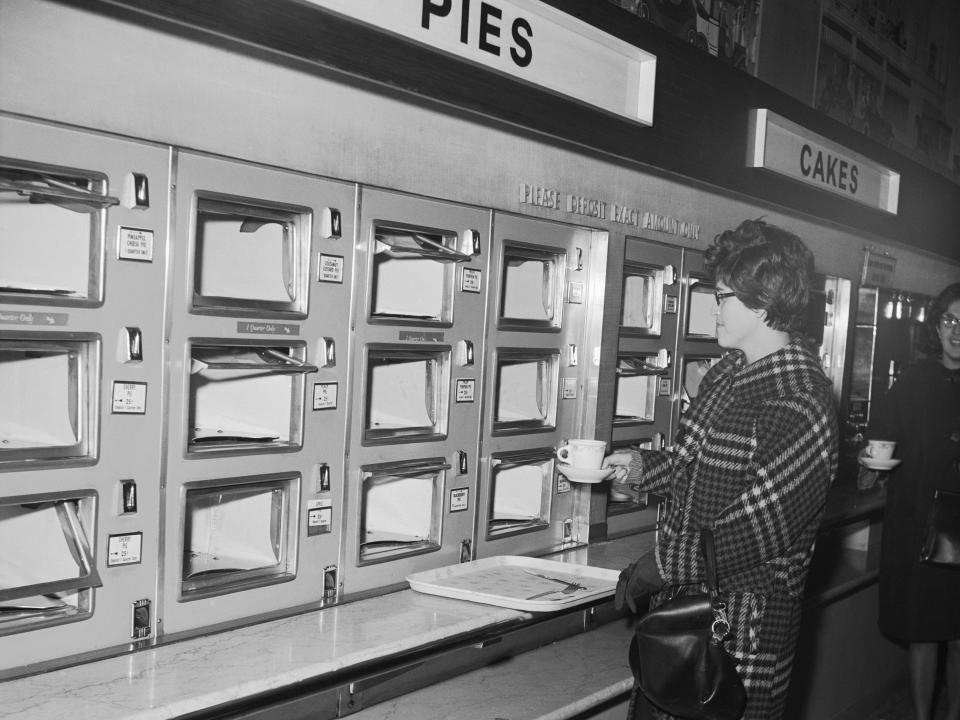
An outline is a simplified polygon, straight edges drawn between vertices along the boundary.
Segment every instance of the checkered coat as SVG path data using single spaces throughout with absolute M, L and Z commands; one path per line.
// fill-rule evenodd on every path
M 699 528 L 714 527 L 719 584 L 726 597 L 733 633 L 726 646 L 736 659 L 749 696 L 745 720 L 777 720 L 783 713 L 800 619 L 802 595 L 827 492 L 836 472 L 838 453 L 838 427 L 832 389 L 814 353 L 797 339 L 784 348 L 747 366 L 742 352 L 730 352 L 706 374 L 692 405 L 682 419 L 675 445 L 669 450 L 635 452 L 628 480 L 667 498 L 663 519 L 658 535 L 656 553 L 660 574 L 670 586 L 702 583 L 704 577 L 699 548 Z M 651 602 L 658 605 L 667 595 L 663 592 Z

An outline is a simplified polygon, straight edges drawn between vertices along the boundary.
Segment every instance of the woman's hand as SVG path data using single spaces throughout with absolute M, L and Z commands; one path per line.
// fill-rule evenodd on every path
M 629 451 L 620 451 L 609 454 L 605 457 L 602 464 L 603 468 L 611 467 L 615 469 L 614 476 L 614 482 L 622 483 L 626 480 L 633 454 Z

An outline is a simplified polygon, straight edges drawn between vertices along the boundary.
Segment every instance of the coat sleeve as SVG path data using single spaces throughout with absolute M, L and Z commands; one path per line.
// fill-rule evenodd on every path
M 832 406 L 807 397 L 795 397 L 767 403 L 753 423 L 750 456 L 744 467 L 743 490 L 713 521 L 717 555 L 717 571 L 720 576 L 736 575 L 767 562 L 788 556 L 801 533 L 820 516 L 836 468 L 838 440 L 836 415 Z M 661 570 L 667 580 L 676 583 L 702 581 L 702 564 L 699 557 L 699 538 L 684 534 L 667 538 L 668 547 L 657 547 Z

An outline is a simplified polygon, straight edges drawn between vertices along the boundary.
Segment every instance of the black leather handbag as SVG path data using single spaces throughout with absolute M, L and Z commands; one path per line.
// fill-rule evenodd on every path
M 927 533 L 920 552 L 921 563 L 947 568 L 960 570 L 960 493 L 940 489 L 934 491 L 934 497 L 929 511 Z
M 701 532 L 701 548 L 705 561 L 708 592 L 675 596 L 647 613 L 637 622 L 629 653 L 629 660 L 636 684 L 651 703 L 671 715 L 691 720 L 738 720 L 743 714 L 746 703 L 746 693 L 734 660 L 723 647 L 723 641 L 729 632 L 729 625 L 716 580 L 713 533 L 707 528 Z

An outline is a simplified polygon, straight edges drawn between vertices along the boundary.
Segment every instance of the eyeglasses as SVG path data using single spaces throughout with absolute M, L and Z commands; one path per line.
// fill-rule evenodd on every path
M 732 291 L 722 292 L 715 290 L 714 295 L 716 303 L 718 306 L 727 298 L 732 297 L 736 295 L 736 293 Z
M 947 314 L 942 316 L 939 321 L 941 326 L 952 331 L 959 327 L 960 327 L 960 319 L 955 316 Z

